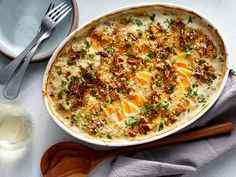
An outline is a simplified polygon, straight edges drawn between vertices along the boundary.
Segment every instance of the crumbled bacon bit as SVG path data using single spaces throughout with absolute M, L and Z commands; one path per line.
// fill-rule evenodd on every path
M 99 55 L 104 58 L 108 57 L 108 53 L 105 51 L 101 51 L 97 53 L 99 54 Z
M 71 75 L 71 72 L 70 71 L 66 72 L 66 75 L 65 76 L 67 77 Z
M 49 96 L 53 97 L 54 95 L 55 94 L 51 92 L 50 91 Z
M 132 137 L 136 137 L 136 133 L 134 132 L 129 132 L 129 136 Z

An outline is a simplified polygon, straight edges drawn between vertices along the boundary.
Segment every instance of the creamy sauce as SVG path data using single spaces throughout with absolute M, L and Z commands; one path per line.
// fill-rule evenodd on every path
M 172 11 L 159 6 L 148 9 L 142 9 L 113 15 L 108 18 L 103 18 L 91 25 L 89 30 L 76 34 L 64 47 L 53 64 L 48 77 L 46 92 L 53 113 L 65 124 L 77 133 L 90 138 L 108 142 L 113 141 L 125 141 L 140 140 L 159 135 L 180 125 L 198 114 L 212 101 L 217 94 L 226 70 L 225 57 L 222 41 L 214 30 L 197 16 L 190 13 L 172 9 Z

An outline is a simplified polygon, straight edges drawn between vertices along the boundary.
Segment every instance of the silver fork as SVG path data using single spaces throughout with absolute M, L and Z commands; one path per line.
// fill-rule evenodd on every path
M 32 49 L 26 56 L 23 63 L 20 67 L 19 69 L 11 79 L 7 85 L 4 90 L 4 96 L 9 99 L 13 99 L 13 98 L 17 97 L 18 94 L 23 81 L 24 75 L 28 65 L 34 54 L 36 50 L 42 41 L 51 36 L 52 32 L 52 30 L 50 30 L 43 34 L 39 39 L 36 44 Z M 52 17 L 54 13 L 51 13 L 51 10 L 54 9 L 54 4 L 50 4 L 50 5 L 46 14 L 48 13 L 50 18 L 51 17 L 56 20 L 55 21 L 59 23 L 61 20 L 59 22 L 59 18 L 61 18 L 63 19 L 70 11 L 69 7 L 64 8 L 64 10 L 60 11 L 60 8 L 53 12 L 55 12 L 54 18 Z M 64 6 L 60 7 L 63 8 L 63 7 Z M 59 15 L 62 14 L 61 16 Z M 49 14 L 50 13 L 52 14 Z M 58 16 L 60 17 L 57 17 Z
M 5 85 L 10 79 L 16 71 L 21 63 L 24 59 L 24 58 L 29 52 L 36 44 L 42 36 L 42 41 L 50 36 L 50 31 L 55 28 L 58 23 L 71 11 L 71 8 L 68 6 L 63 2 L 54 8 L 49 11 L 43 18 L 38 32 L 34 39 L 31 42 L 15 59 L 3 68 L 0 71 L 0 84 Z

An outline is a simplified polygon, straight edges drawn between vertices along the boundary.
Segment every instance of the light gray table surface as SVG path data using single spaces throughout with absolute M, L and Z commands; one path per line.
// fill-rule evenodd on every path
M 31 64 L 27 71 L 23 84 L 22 90 L 17 99 L 11 101 L 4 99 L 2 92 L 3 88 L 0 86 L 0 103 L 11 103 L 18 104 L 27 109 L 32 114 L 35 124 L 35 132 L 32 144 L 26 148 L 21 150 L 8 152 L 6 151 L 0 150 L 0 177 L 41 177 L 40 168 L 40 160 L 43 153 L 47 148 L 56 143 L 68 140 L 76 140 L 62 130 L 51 120 L 49 115 L 44 106 L 41 93 L 42 78 L 47 62 L 40 62 L 42 63 Z M 215 24 L 222 33 L 225 39 L 229 54 L 229 67 L 236 69 L 236 49 L 236 1 L 232 0 L 160 0 L 159 2 L 165 2 L 187 6 L 203 14 Z M 153 0 L 112 0 L 77 0 L 80 13 L 80 20 L 79 25 L 86 23 L 89 20 L 95 17 L 113 9 L 124 6 L 138 3 L 153 2 L 157 2 Z M 203 167 L 196 172 L 184 176 L 186 177 L 232 177 L 236 176 L 236 148 L 218 159 Z M 1 56 L 0 55 L 0 67 L 7 64 L 10 61 Z M 106 172 L 108 167 L 101 165 L 98 170 L 101 172 Z M 97 172 L 94 176 L 99 177 Z

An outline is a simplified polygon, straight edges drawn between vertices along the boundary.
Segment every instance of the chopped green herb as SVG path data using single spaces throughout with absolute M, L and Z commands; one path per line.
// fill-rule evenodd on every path
M 160 131 L 164 129 L 164 127 L 163 118 L 162 118 L 159 126 L 158 131 Z
M 81 116 L 81 114 L 79 113 L 77 113 L 77 118 L 80 118 Z
M 153 67 L 151 66 L 149 66 L 148 70 L 149 68 L 149 72 L 152 72 L 153 71 Z
M 135 23 L 138 27 L 142 26 L 142 22 L 138 19 L 137 20 L 136 18 Z
M 163 22 L 166 23 L 169 25 L 169 26 L 173 24 L 174 22 L 174 20 L 172 19 L 167 19 Z
M 208 84 L 212 84 L 213 80 L 214 80 L 218 77 L 217 76 L 213 74 L 214 75 L 211 75 L 209 76 L 207 82 L 208 80 Z
M 86 123 L 83 124 L 84 127 L 86 127 L 90 124 L 86 122 Z
M 168 89 L 169 94 L 170 93 L 173 93 L 174 91 L 174 86 L 172 85 L 170 85 Z
M 89 58 L 93 59 L 95 55 L 93 54 L 89 54 Z
M 112 139 L 112 136 L 108 134 L 107 137 L 108 139 Z
M 85 56 L 87 52 L 85 49 L 81 49 L 82 55 Z
M 205 103 L 206 101 L 206 100 L 203 94 L 200 94 L 198 95 L 199 103 Z
M 88 73 L 88 74 L 91 79 L 95 79 L 95 73 L 91 71 Z
M 60 91 L 57 96 L 58 96 L 59 99 L 62 99 L 64 94 L 64 92 L 62 91 Z
M 76 84 L 79 80 L 80 79 L 76 76 L 71 76 L 71 80 L 73 84 Z
M 85 43 L 86 49 L 90 48 L 91 45 L 90 44 L 86 39 Z
M 153 21 L 154 22 L 156 16 L 157 15 L 153 14 L 149 16 L 152 22 Z
M 143 108 L 143 113 L 146 114 L 149 112 L 148 108 L 145 104 Z
M 74 64 L 70 58 L 69 60 L 68 58 L 67 63 L 68 66 L 72 66 Z
M 169 56 L 165 53 L 162 54 L 162 59 L 167 59 L 168 57 Z
M 97 110 L 95 113 L 96 116 L 99 116 L 100 114 L 99 110 L 98 112 Z
M 187 53 L 189 51 L 193 49 L 193 45 L 183 45 L 185 46 L 181 46 L 183 50 Z
M 71 123 L 73 124 L 77 123 L 77 120 L 75 118 L 71 118 Z
M 190 57 L 191 55 L 191 53 L 187 52 L 186 54 L 186 58 Z
M 186 23 L 190 24 L 188 23 L 193 23 L 192 18 L 193 17 L 189 17 L 188 22 Z
M 126 125 L 133 127 L 138 123 L 138 121 L 136 117 L 130 117 L 130 119 L 129 117 L 127 121 L 126 119 Z
M 146 59 L 144 60 L 148 62 L 152 60 L 151 59 L 150 55 L 148 55 L 143 59 Z
M 67 82 L 63 80 L 61 82 L 61 86 L 64 87 L 67 85 Z
M 114 48 L 113 50 L 112 46 L 109 46 L 107 50 L 107 51 L 111 56 L 114 52 Z
M 161 103 L 161 107 L 165 109 L 166 111 L 168 109 L 169 105 L 169 103 L 167 102 L 163 102 L 165 103 Z
M 55 68 L 58 75 L 61 75 L 62 73 L 61 67 L 60 66 L 56 66 Z
M 132 18 L 132 16 L 128 16 L 127 15 L 126 20 L 127 23 L 131 22 Z
M 59 69 L 57 72 L 58 75 L 61 75 L 62 73 L 61 69 L 60 71 Z
M 173 47 L 169 46 L 167 48 L 169 52 L 172 52 L 173 51 Z
M 86 117 L 85 115 L 85 119 L 90 120 L 92 119 L 91 115 L 87 115 Z

